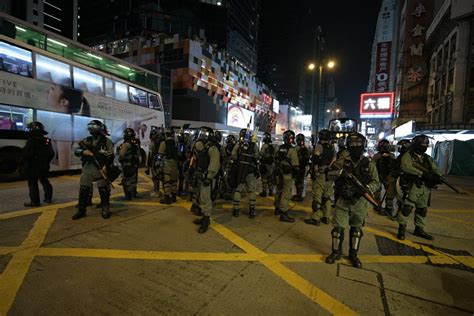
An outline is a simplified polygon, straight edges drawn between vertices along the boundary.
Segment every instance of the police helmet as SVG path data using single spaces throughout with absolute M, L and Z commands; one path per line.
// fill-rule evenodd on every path
M 377 146 L 377 150 L 380 152 L 390 152 L 390 143 L 387 139 L 384 139 L 380 140 Z
M 136 135 L 134 130 L 131 128 L 126 128 L 123 133 L 123 138 L 126 140 L 130 140 L 135 139 Z
M 400 155 L 408 151 L 411 143 L 412 142 L 408 139 L 401 139 L 397 144 L 397 149 Z
M 227 143 L 225 144 L 234 144 L 236 143 L 236 139 L 234 135 L 228 135 L 226 138 L 225 142 Z
M 214 130 L 211 128 L 206 126 L 202 126 L 199 130 L 198 134 L 197 139 L 204 141 L 209 141 L 214 139 Z
M 295 134 L 292 130 L 288 130 L 283 133 L 283 140 L 285 144 L 294 144 L 295 142 Z
M 216 130 L 214 133 L 214 138 L 215 142 L 220 143 L 221 143 L 222 139 L 222 134 L 221 132 Z
M 420 155 L 425 153 L 430 144 L 429 138 L 427 135 L 421 134 L 423 135 L 418 135 L 413 138 L 412 141 L 412 147 L 415 152 L 415 153 L 420 154 Z
M 304 145 L 305 141 L 305 137 L 304 135 L 300 133 L 301 134 L 297 134 L 295 138 L 296 144 L 300 145 Z
M 331 138 L 331 132 L 327 129 L 323 129 L 319 131 L 318 136 L 319 140 L 322 141 L 329 141 Z
M 272 142 L 272 138 L 270 133 L 266 132 L 265 132 L 263 136 L 263 140 L 262 138 L 263 143 L 266 143 L 267 144 Z
M 247 130 L 248 132 L 247 128 L 244 128 L 240 130 L 239 134 L 239 138 L 241 141 L 244 140 L 247 134 Z
M 26 131 L 31 134 L 36 134 L 45 135 L 49 133 L 45 131 L 44 126 L 41 122 L 35 121 L 33 121 L 26 126 Z
M 104 123 L 103 123 L 99 120 L 93 120 L 89 122 L 87 126 L 89 133 L 94 134 L 108 135 L 107 128 Z
M 349 151 L 360 155 L 364 152 L 367 146 L 367 140 L 362 134 L 355 132 L 348 134 L 346 141 L 346 145 Z

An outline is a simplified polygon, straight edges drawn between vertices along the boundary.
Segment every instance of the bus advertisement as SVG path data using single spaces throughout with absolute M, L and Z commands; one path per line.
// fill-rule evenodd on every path
M 91 119 L 99 119 L 105 123 L 109 131 L 112 142 L 117 145 L 121 142 L 123 129 L 130 127 L 134 129 L 140 140 L 143 150 L 141 159 L 146 159 L 145 154 L 150 141 L 149 135 L 152 128 L 164 126 L 164 114 L 160 95 L 158 91 L 159 81 L 158 75 L 104 54 L 98 53 L 80 44 L 2 14 L 0 14 L 0 178 L 5 179 L 18 177 L 18 160 L 21 149 L 25 142 L 24 128 L 30 121 L 39 121 L 43 123 L 55 150 L 55 157 L 51 163 L 51 171 L 78 169 L 81 165 L 80 160 L 72 154 L 79 141 L 88 135 L 87 124 Z M 76 59 L 63 57 L 67 54 L 81 56 Z M 42 42 L 37 40 L 39 33 L 43 35 Z M 99 61 L 96 68 L 90 59 Z M 141 76 L 149 80 L 135 80 Z M 10 32 L 13 24 L 16 32 Z M 51 49 L 51 45 L 60 47 Z

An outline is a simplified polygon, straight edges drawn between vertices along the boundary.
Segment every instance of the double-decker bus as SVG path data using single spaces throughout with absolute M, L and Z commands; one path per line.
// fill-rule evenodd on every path
M 4 14 L 0 12 L 0 179 L 14 178 L 18 176 L 18 158 L 26 137 L 25 128 L 30 121 L 41 121 L 49 133 L 56 154 L 51 164 L 51 171 L 75 169 L 80 168 L 80 160 L 72 154 L 78 141 L 87 136 L 87 123 L 93 119 L 99 119 L 105 123 L 115 144 L 121 141 L 123 129 L 130 127 L 135 130 L 142 145 L 142 160 L 145 160 L 145 154 L 149 141 L 150 130 L 154 127 L 164 126 L 164 116 L 161 98 L 159 93 L 160 75 L 105 54 L 95 51 L 88 47 Z

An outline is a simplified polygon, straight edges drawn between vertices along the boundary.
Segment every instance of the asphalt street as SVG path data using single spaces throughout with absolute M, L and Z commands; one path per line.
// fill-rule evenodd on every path
M 114 215 L 108 220 L 102 219 L 98 209 L 90 207 L 86 218 L 76 221 L 71 220 L 78 194 L 78 175 L 51 178 L 54 188 L 54 203 L 31 209 L 23 208 L 27 193 L 26 181 L 0 183 L 0 315 L 51 315 L 140 314 L 289 315 L 359 314 L 378 315 L 473 315 L 474 308 L 474 182 L 467 178 L 449 178 L 453 183 L 466 190 L 468 194 L 456 194 L 443 185 L 433 192 L 427 231 L 436 237 L 430 242 L 413 236 L 413 220 L 409 221 L 407 240 L 401 242 L 396 239 L 397 223 L 370 210 L 365 226 L 360 253 L 363 269 L 354 269 L 346 259 L 332 266 L 323 262 L 331 248 L 330 225 L 311 226 L 302 222 L 310 211 L 311 198 L 309 192 L 304 203 L 291 203 L 291 214 L 298 218 L 294 224 L 282 223 L 273 214 L 273 198 L 257 198 L 257 219 L 251 220 L 244 213 L 238 218 L 231 217 L 231 202 L 219 201 L 209 232 L 201 236 L 192 222 L 196 217 L 189 212 L 190 204 L 185 198 L 170 206 L 160 205 L 156 197 L 150 197 L 151 181 L 141 171 L 139 186 L 140 198 L 130 202 L 122 200 L 121 187 L 116 184 L 111 209 Z M 347 256 L 348 240 L 343 251 Z

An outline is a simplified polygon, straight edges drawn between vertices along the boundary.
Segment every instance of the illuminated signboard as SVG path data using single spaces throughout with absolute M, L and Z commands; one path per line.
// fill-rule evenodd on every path
M 393 110 L 394 92 L 384 92 L 382 93 L 367 93 L 361 94 L 360 105 L 360 118 L 391 118 Z
M 279 106 L 280 104 L 278 100 L 274 99 L 273 100 L 273 106 L 272 108 L 273 112 L 278 114 L 279 112 Z
M 272 97 L 271 97 L 264 93 L 262 93 L 261 97 L 264 104 L 269 105 L 267 106 L 272 106 Z
M 254 112 L 250 111 L 238 106 L 238 105 L 229 104 L 228 106 L 227 125 L 240 128 L 247 128 L 247 125 L 251 119 L 250 129 L 254 130 L 254 125 L 255 121 L 254 116 Z

